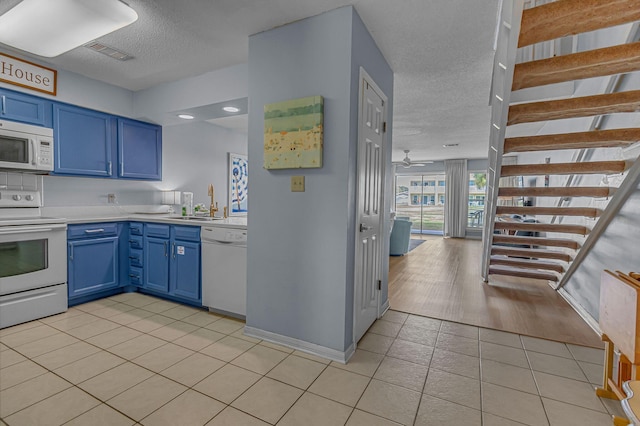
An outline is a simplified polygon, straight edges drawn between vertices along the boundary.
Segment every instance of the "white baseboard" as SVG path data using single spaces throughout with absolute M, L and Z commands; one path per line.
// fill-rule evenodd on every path
M 578 314 L 599 336 L 602 336 L 602 332 L 597 321 L 576 301 L 563 287 L 557 290 L 560 295 Z
M 379 318 L 381 318 L 390 308 L 389 300 L 388 297 L 384 304 L 380 307 L 380 311 L 378 317 Z
M 346 351 L 340 351 L 290 337 L 274 333 L 248 326 L 244 326 L 244 334 L 248 336 L 260 339 L 284 346 L 310 354 L 335 361 L 344 364 L 348 361 L 355 351 L 355 344 L 351 344 Z

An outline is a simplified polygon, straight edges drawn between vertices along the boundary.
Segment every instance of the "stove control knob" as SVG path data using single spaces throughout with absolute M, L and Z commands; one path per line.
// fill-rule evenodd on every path
M 12 196 L 13 200 L 18 201 L 19 201 L 23 198 L 22 197 L 21 195 L 16 195 L 18 194 Z
M 26 195 L 25 198 L 28 201 L 33 201 L 34 199 L 33 195 Z

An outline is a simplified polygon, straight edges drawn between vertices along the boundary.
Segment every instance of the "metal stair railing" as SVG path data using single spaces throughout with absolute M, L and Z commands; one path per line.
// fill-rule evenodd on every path
M 603 213 L 598 220 L 572 262 L 555 289 L 558 290 L 564 286 L 579 267 L 612 221 L 617 215 L 624 204 L 633 192 L 636 191 L 640 182 L 640 156 L 629 170 L 625 179 L 612 197 L 609 203 Z

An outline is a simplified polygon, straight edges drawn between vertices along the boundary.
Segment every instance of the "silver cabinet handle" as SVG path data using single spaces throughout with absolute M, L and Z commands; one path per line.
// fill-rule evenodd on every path
M 165 257 L 168 257 L 168 243 L 166 240 L 164 243 L 164 253 Z
M 84 232 L 87 234 L 100 233 L 104 232 L 104 229 L 102 228 L 98 228 L 100 229 L 95 229 L 85 230 Z
M 1 113 L 4 114 L 6 113 L 6 107 L 5 109 L 6 103 L 6 98 L 3 94 L 2 99 Z
M 71 245 L 69 247 L 70 249 L 70 253 L 69 258 L 72 262 L 73 260 L 73 247 L 75 246 Z
M 175 243 L 176 242 L 172 243 L 172 256 L 175 260 L 176 257 L 175 248 Z
M 108 163 L 108 175 L 111 176 L 112 174 L 112 163 L 110 160 Z

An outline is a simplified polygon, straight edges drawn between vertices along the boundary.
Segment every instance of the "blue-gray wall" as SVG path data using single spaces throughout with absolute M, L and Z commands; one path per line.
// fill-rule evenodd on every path
M 352 57 L 352 45 L 370 53 L 372 42 L 351 7 L 345 7 L 252 36 L 249 40 L 249 142 L 248 153 L 251 176 L 248 224 L 251 236 L 248 241 L 247 326 L 301 340 L 338 351 L 345 351 L 353 341 L 353 251 L 355 235 L 355 177 L 357 132 L 357 80 L 356 59 Z M 269 103 L 315 95 L 324 96 L 324 142 L 323 167 L 318 169 L 263 170 L 263 106 Z M 392 72 L 378 51 L 376 59 L 367 57 L 365 67 L 372 76 L 380 75 L 388 96 L 392 93 Z M 290 178 L 295 175 L 305 175 L 306 192 L 291 193 Z

